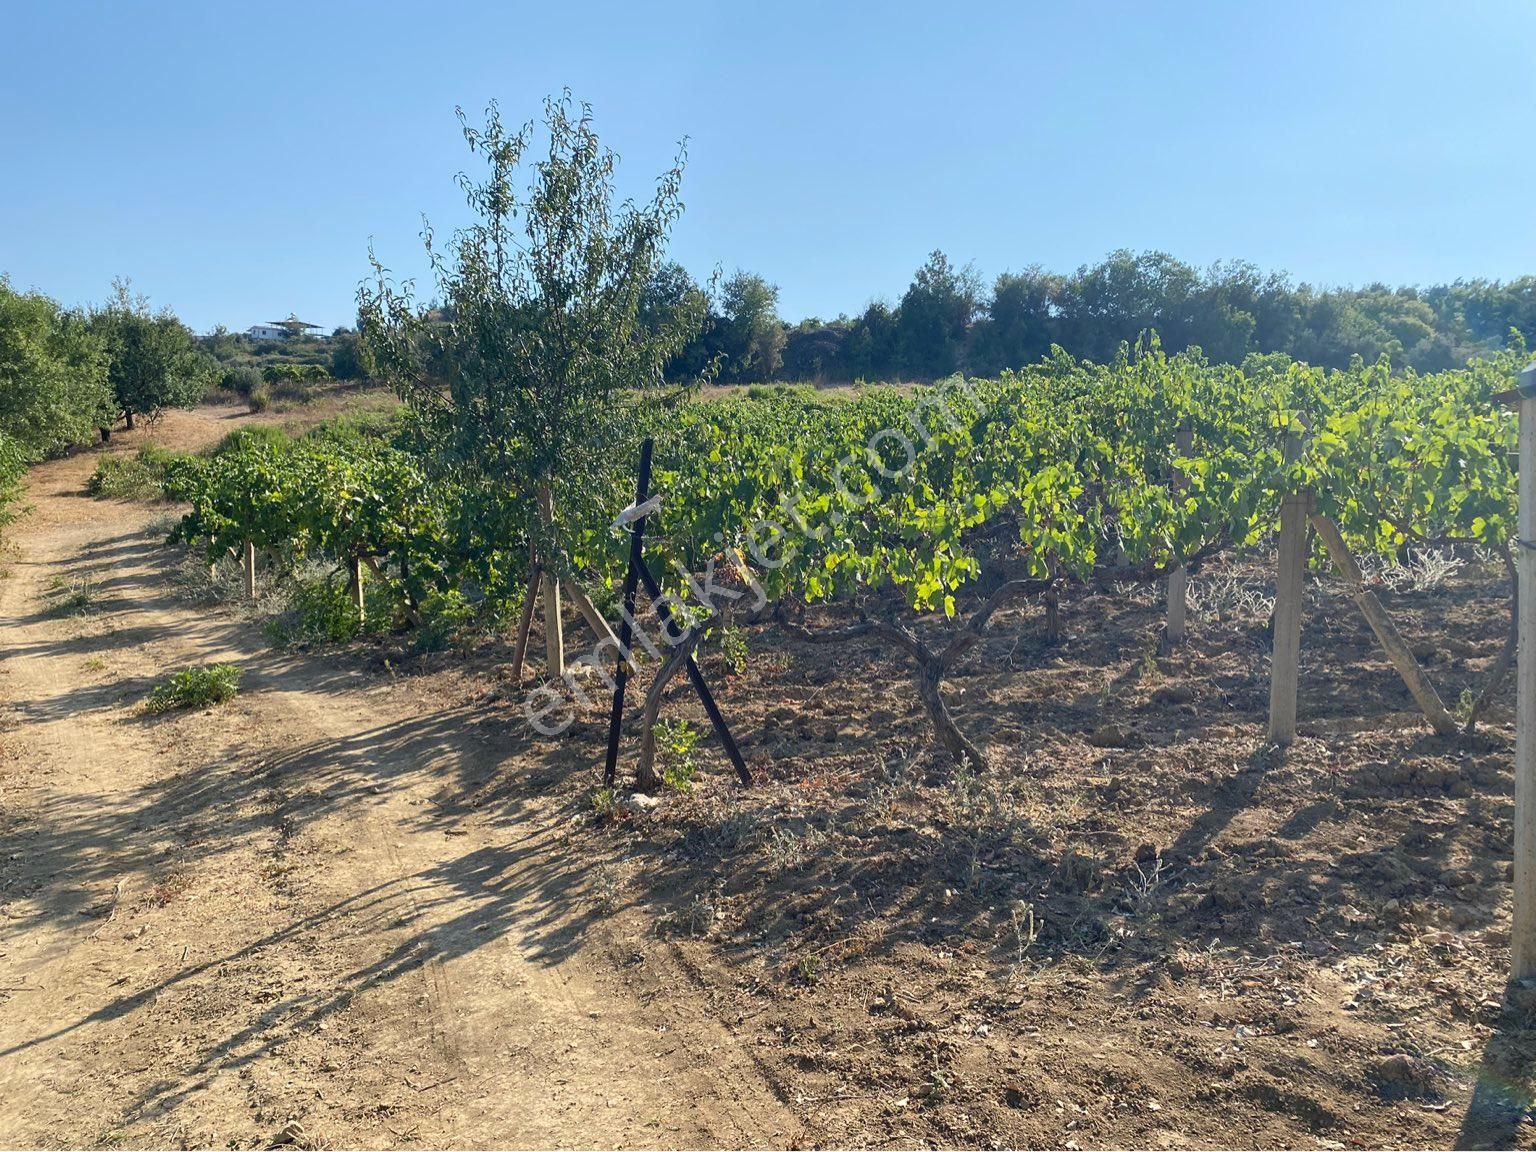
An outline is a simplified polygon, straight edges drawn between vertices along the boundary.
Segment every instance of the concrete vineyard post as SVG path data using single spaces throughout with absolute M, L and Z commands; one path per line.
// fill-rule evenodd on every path
M 1188 569 L 1181 563 L 1168 575 L 1165 635 L 1165 645 L 1169 650 L 1182 643 L 1185 638 L 1187 611 Z M 1175 443 L 1176 451 L 1180 457 L 1187 457 L 1193 448 L 1193 430 L 1186 420 L 1179 427 Z M 1173 479 L 1173 490 L 1176 495 L 1184 491 L 1185 479 L 1176 469 Z
M 1531 363 L 1519 375 L 1518 537 L 1517 542 L 1518 621 L 1517 662 L 1517 722 L 1514 839 L 1514 900 L 1512 934 L 1512 974 L 1515 979 L 1536 978 L 1536 549 L 1536 413 L 1536 362 Z
M 255 584 L 255 570 L 256 558 L 254 542 L 248 540 L 245 544 L 244 551 L 244 572 L 245 594 L 247 599 L 254 600 L 256 595 Z
M 1295 738 L 1299 668 L 1301 610 L 1304 581 L 1310 492 L 1303 490 L 1286 495 L 1280 508 L 1280 530 L 1276 598 L 1273 619 L 1273 646 L 1268 736 L 1270 742 L 1287 745 Z M 1287 465 L 1296 463 L 1301 458 L 1301 439 L 1296 433 L 1290 433 L 1285 441 L 1284 458 Z

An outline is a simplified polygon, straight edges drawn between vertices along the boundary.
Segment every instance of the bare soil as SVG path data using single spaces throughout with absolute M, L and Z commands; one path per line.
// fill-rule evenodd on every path
M 1510 689 L 1476 737 L 1434 738 L 1351 604 L 1329 578 L 1309 580 L 1299 740 L 1285 750 L 1266 745 L 1269 565 L 1261 554 L 1197 573 L 1189 643 L 1160 657 L 1155 588 L 1080 589 L 1062 599 L 1063 639 L 1046 644 L 1037 605 L 1003 612 L 946 686 L 959 724 L 991 750 L 988 771 L 963 774 L 935 754 L 904 658 L 870 640 L 816 647 L 754 625 L 741 675 L 711 646 L 703 662 L 757 779 L 742 791 L 709 737 L 692 787 L 651 803 L 594 796 L 607 718 L 600 691 L 570 733 L 546 740 L 528 730 L 504 643 L 422 657 L 396 639 L 299 654 L 272 649 L 250 610 L 191 601 L 150 509 L 86 499 L 91 454 L 39 468 L 1 590 L 0 701 L 0 1144 L 476 1146 L 1531 1147 L 1532 989 L 1506 989 L 1512 803 Z M 1377 575 L 1378 590 L 1450 706 L 1478 687 L 1507 627 L 1500 572 L 1472 560 Z M 153 681 L 175 667 L 229 659 L 247 670 L 241 696 L 218 710 L 147 720 L 136 707 Z M 206 409 L 172 418 L 150 435 L 184 448 L 216 440 L 239 414 Z M 702 711 L 681 681 L 662 711 L 708 732 Z M 94 582 L 80 611 L 58 610 L 81 575 Z M 630 723 L 622 766 L 632 770 L 638 734 Z
M 253 620 L 187 602 L 153 509 L 94 501 L 83 494 L 95 452 L 45 464 L 31 475 L 32 515 L 14 530 L 0 595 L 4 759 L 0 761 L 0 1144 L 11 1146 L 594 1146 L 791 1145 L 804 1130 L 745 1046 L 650 941 L 590 931 L 594 910 L 583 850 L 571 844 L 556 802 L 528 786 L 526 765 L 508 762 L 504 729 L 450 684 L 271 650 Z M 242 694 L 218 710 L 148 719 L 138 707 L 151 685 L 170 670 L 217 661 L 245 668 Z M 179 449 L 211 444 L 243 416 L 236 409 L 173 414 L 147 436 Z M 136 449 L 143 433 L 115 436 L 111 451 Z M 66 600 L 84 582 L 88 605 Z

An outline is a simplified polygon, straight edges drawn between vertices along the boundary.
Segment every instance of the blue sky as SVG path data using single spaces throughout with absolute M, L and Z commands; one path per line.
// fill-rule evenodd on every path
M 698 276 L 745 266 L 779 284 L 786 318 L 856 312 L 875 296 L 895 300 L 933 247 L 991 276 L 1033 263 L 1067 271 L 1119 247 L 1164 249 L 1198 264 L 1238 257 L 1317 283 L 1417 282 L 1536 273 L 1536 7 L 1527 0 L 1243 3 L 702 4 L 106 3 L 6 0 L 0 11 L 0 272 L 72 304 L 102 299 L 118 274 L 201 330 L 298 315 L 328 326 L 350 322 L 370 238 L 384 261 L 403 274 L 420 270 L 420 215 L 446 230 L 465 216 L 452 176 L 470 163 L 452 112 L 498 99 L 509 121 L 533 117 L 543 96 L 566 86 L 595 106 L 599 133 L 621 156 L 625 189 L 643 196 L 683 135 L 691 137 L 685 213 L 671 251 Z

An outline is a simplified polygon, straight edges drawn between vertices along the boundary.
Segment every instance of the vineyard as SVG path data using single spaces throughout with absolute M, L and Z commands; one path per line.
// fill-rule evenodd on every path
M 897 304 L 791 327 L 777 315 L 778 287 L 743 269 L 698 283 L 667 252 L 683 207 L 686 137 L 643 199 L 626 198 L 589 108 L 565 89 L 525 124 L 455 112 L 478 171 L 457 176 L 469 221 L 450 233 L 422 224 L 427 290 L 370 244 L 350 326 L 311 340 L 301 319 L 198 334 L 119 279 L 107 304 L 71 308 L 0 277 L 0 529 L 0 1145 L 122 1147 L 1238 1147 L 1533 1146 L 1536 1114 L 1536 660 L 1536 495 L 1536 372 L 1522 334 L 1536 281 L 1461 280 L 1431 289 L 1321 289 L 1235 262 L 1201 272 L 1162 254 L 1119 252 L 1072 275 L 1002 273 L 986 299 L 977 273 L 934 251 Z
M 1225 1143 L 1449 1141 L 1473 1081 L 1519 1074 L 1518 1031 L 1496 1031 L 1496 985 L 1507 963 L 1509 690 L 1516 418 L 1500 403 L 1524 352 L 1425 377 L 1371 364 L 1333 372 L 1270 357 L 1224 367 L 1148 344 L 1105 366 L 1056 357 L 998 380 L 952 379 L 934 387 L 706 393 L 651 407 L 596 482 L 552 488 L 545 520 L 536 485 L 507 484 L 499 503 L 444 476 L 413 416 L 325 422 L 299 436 L 248 427 L 205 454 L 168 457 L 165 490 L 188 505 L 171 536 L 226 576 L 245 568 L 267 598 L 289 584 L 325 624 L 308 638 L 362 641 L 310 661 L 407 671 L 400 691 L 471 699 L 454 726 L 494 725 L 498 760 L 455 810 L 490 822 L 475 852 L 517 833 L 532 795 L 583 861 L 582 922 L 653 980 L 699 981 L 822 1133 L 840 1142 L 1034 1140 L 1157 1143 L 1194 1130 Z M 603 787 L 600 745 L 616 663 L 627 552 L 638 527 L 661 588 L 630 615 L 635 689 L 649 690 L 675 651 L 698 651 L 752 774 L 742 788 L 685 692 L 663 692 L 658 714 L 631 707 L 617 788 Z M 1287 522 L 1304 534 L 1290 733 L 1274 734 Z M 533 602 L 550 571 L 598 617 L 564 620 L 554 649 Z M 634 462 L 645 439 L 655 443 L 649 508 L 634 508 Z M 632 770 L 636 742 L 655 751 L 656 773 Z M 454 787 L 438 768 L 421 774 L 435 794 Z
M 936 740 L 958 762 L 986 763 L 985 753 L 955 725 L 943 696 L 944 679 L 1010 598 L 1039 600 L 1047 618 L 1065 586 L 1173 583 L 1181 600 L 1186 577 L 1216 556 L 1249 548 L 1278 532 L 1285 500 L 1307 493 L 1307 513 L 1319 527 L 1316 562 L 1358 572 L 1354 557 L 1460 545 L 1512 567 L 1514 415 L 1491 399 L 1510 384 L 1524 350 L 1439 375 L 1394 374 L 1386 363 L 1332 372 L 1269 356 L 1238 367 L 1206 364 L 1196 353 L 1167 357 L 1153 342 L 1107 366 L 1056 358 L 994 381 L 958 379 L 911 391 L 876 387 L 843 399 L 799 392 L 690 401 L 657 411 L 639 431 L 655 439 L 658 510 L 648 519 L 647 548 L 662 577 L 664 599 L 696 634 L 725 629 L 734 618 L 775 619 L 800 637 L 834 641 L 872 633 L 911 661 Z M 364 620 L 363 574 L 386 613 L 374 626 L 410 629 L 446 609 L 489 624 L 521 618 L 519 676 L 538 570 L 551 570 L 612 619 L 627 552 L 626 533 L 610 525 L 632 482 L 622 456 L 596 481 L 552 495 L 561 516 L 545 524 L 534 496 L 511 487 L 489 518 L 517 529 L 512 546 L 493 547 L 479 531 L 488 511 L 472 494 L 430 481 L 432 466 L 406 425 L 385 436 L 344 430 L 286 443 L 256 438 L 173 468 L 168 491 L 193 505 L 174 537 L 203 547 L 211 563 L 257 551 L 289 566 L 323 559 L 343 581 Z M 1450 720 L 1377 607 L 1366 610 L 1434 727 L 1445 732 Z M 1479 698 L 1485 706 L 1508 666 L 1507 654 Z M 604 660 L 620 655 L 610 637 Z

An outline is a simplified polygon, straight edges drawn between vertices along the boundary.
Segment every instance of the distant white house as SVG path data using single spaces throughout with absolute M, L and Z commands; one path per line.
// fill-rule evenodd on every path
M 300 320 L 291 312 L 287 320 L 253 325 L 246 330 L 246 336 L 253 341 L 277 340 L 306 335 L 312 332 L 319 334 L 321 326 Z

